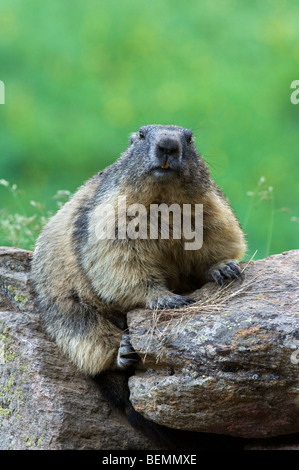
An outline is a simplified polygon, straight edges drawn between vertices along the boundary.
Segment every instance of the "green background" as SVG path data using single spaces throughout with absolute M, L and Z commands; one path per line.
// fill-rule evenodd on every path
M 23 191 L 16 199 L 6 186 L 0 185 L 1 232 L 0 244 L 17 243 L 18 239 L 9 239 L 4 221 L 9 215 L 20 211 L 28 217 L 36 211 L 29 201 L 37 201 L 53 211 L 57 207 L 53 196 L 57 190 L 67 189 L 72 192 L 92 175 L 114 161 L 127 146 L 129 134 L 147 123 L 176 124 L 193 129 L 198 148 L 210 166 L 213 177 L 228 197 L 248 236 L 249 247 L 247 259 L 257 250 L 256 258 L 298 247 L 298 190 L 299 106 L 290 102 L 291 82 L 299 78 L 299 5 L 298 1 L 176 0 L 153 0 L 146 2 L 134 0 L 47 0 L 2 0 L 0 6 L 0 78 L 5 84 L 5 105 L 0 105 L 0 178 L 17 185 Z M 33 241 L 24 237 L 18 243 L 32 249 Z

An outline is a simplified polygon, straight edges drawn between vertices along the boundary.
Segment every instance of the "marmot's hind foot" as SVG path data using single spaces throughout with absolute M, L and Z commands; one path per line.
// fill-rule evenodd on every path
M 130 342 L 129 334 L 128 333 L 124 333 L 121 341 L 117 356 L 117 365 L 118 369 L 127 369 L 135 364 L 141 359 L 139 357 L 133 348 Z

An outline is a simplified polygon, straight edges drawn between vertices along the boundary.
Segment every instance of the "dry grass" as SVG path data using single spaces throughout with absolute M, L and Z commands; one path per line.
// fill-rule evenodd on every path
M 255 277 L 248 282 L 246 282 L 244 278 L 246 270 L 256 254 L 256 251 L 251 259 L 247 263 L 241 271 L 242 275 L 243 281 L 239 289 L 230 292 L 230 287 L 237 282 L 233 280 L 223 286 L 219 287 L 213 294 L 206 298 L 188 306 L 189 307 L 184 307 L 184 315 L 182 315 L 182 309 L 162 310 L 155 310 L 153 313 L 153 324 L 157 326 L 173 320 L 179 317 L 181 320 L 185 320 L 189 315 L 193 316 L 201 311 L 211 313 L 220 311 L 225 303 L 226 303 L 233 298 L 239 296 L 253 284 L 254 284 L 257 277 Z
M 218 288 L 213 294 L 208 297 L 188 306 L 183 309 L 159 310 L 154 310 L 153 313 L 150 327 L 147 333 L 147 348 L 143 360 L 145 360 L 153 340 L 154 335 L 159 343 L 159 351 L 157 355 L 157 363 L 162 353 L 163 344 L 168 336 L 171 329 L 171 334 L 177 336 L 186 328 L 193 318 L 201 312 L 212 314 L 220 312 L 229 301 L 241 295 L 253 285 L 254 285 L 258 276 L 251 279 L 248 282 L 244 279 L 246 270 L 256 254 L 256 251 L 251 259 L 250 259 L 241 271 L 243 279 L 242 283 L 238 289 L 230 290 L 231 286 L 236 283 L 236 279 L 231 281 L 225 285 Z

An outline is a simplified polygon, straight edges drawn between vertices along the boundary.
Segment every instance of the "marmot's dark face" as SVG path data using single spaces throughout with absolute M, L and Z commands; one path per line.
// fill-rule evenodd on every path
M 181 127 L 175 126 L 150 125 L 142 127 L 138 132 L 131 135 L 131 146 L 128 151 L 131 157 L 131 161 L 138 162 L 138 173 L 147 177 L 151 177 L 152 181 L 161 182 L 171 182 L 175 179 L 193 177 L 199 165 L 199 156 L 194 144 L 192 131 Z

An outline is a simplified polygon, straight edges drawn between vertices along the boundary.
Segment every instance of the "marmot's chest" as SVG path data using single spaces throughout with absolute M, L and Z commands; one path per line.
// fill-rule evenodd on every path
M 168 289 L 177 293 L 186 291 L 193 286 L 192 279 L 194 272 L 194 253 L 191 252 L 185 249 L 183 240 L 170 240 L 159 240 L 158 245 L 158 251 L 156 259 L 156 269 L 161 272 L 166 282 Z

